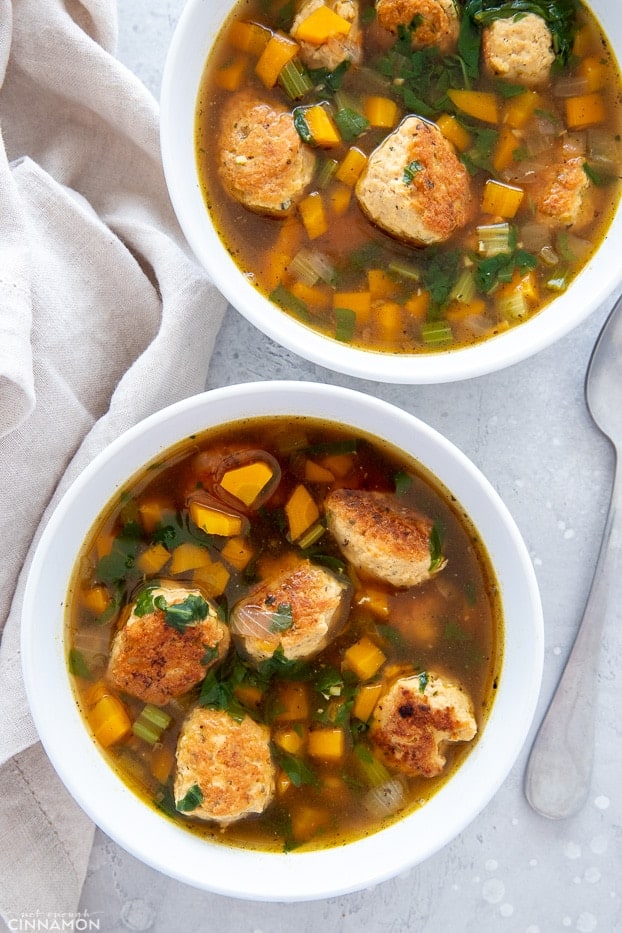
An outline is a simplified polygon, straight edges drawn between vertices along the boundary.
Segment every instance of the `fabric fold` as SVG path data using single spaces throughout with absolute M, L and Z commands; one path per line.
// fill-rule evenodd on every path
M 0 645 L 0 913 L 7 924 L 35 910 L 45 915 L 76 911 L 94 829 L 62 786 L 40 746 L 28 709 L 21 672 L 20 619 L 23 592 L 34 548 L 45 522 L 65 490 L 97 453 L 121 432 L 154 411 L 205 388 L 209 362 L 226 303 L 190 255 L 168 198 L 160 159 L 157 104 L 137 78 L 115 59 L 117 14 L 114 0 L 0 0 L 0 367 L 0 629 L 4 624 Z

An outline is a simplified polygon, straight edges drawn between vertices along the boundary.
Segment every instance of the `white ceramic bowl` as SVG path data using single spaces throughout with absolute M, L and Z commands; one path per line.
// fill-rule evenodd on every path
M 543 624 L 538 590 L 529 556 L 511 516 L 490 484 L 463 454 L 439 434 L 403 410 L 352 390 L 297 382 L 263 382 L 219 389 L 182 401 L 146 419 L 110 445 L 84 471 L 63 498 L 44 531 L 32 564 L 25 594 L 22 627 L 22 650 L 25 681 L 34 720 L 49 758 L 73 797 L 100 828 L 135 856 L 164 873 L 195 886 L 229 896 L 260 900 L 292 901 L 322 898 L 362 889 L 393 876 L 422 861 L 451 840 L 481 811 L 504 781 L 525 740 L 534 713 L 540 684 L 543 656 Z M 444 484 L 471 518 L 487 549 L 500 585 L 505 620 L 504 660 L 495 702 L 482 735 L 460 768 L 424 807 L 381 832 L 343 848 L 304 853 L 279 854 L 242 850 L 207 842 L 166 820 L 129 790 L 100 755 L 81 718 L 69 683 L 63 639 L 66 592 L 78 550 L 98 515 L 123 484 L 148 461 L 195 432 L 240 418 L 281 414 L 304 415 L 354 426 L 405 450 Z
M 358 349 L 315 332 L 295 320 L 263 296 L 244 278 L 213 228 L 199 187 L 194 148 L 195 107 L 200 79 L 212 44 L 235 3 L 230 0 L 188 0 L 178 23 L 169 50 L 164 71 L 161 94 L 161 142 L 164 169 L 172 203 L 190 247 L 228 301 L 261 331 L 286 348 L 313 362 L 342 373 L 378 381 L 408 384 L 442 383 L 473 377 L 496 371 L 527 358 L 568 333 L 606 300 L 622 278 L 618 255 L 622 232 L 622 209 L 618 210 L 608 235 L 595 256 L 567 290 L 540 313 L 519 326 L 481 344 L 444 352 L 399 356 Z M 618 60 L 622 63 L 622 5 L 604 0 L 592 0 L 590 5 L 609 38 Z

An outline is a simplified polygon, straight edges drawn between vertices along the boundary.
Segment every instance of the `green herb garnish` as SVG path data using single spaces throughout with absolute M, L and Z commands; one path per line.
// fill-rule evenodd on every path
M 182 799 L 175 802 L 175 807 L 177 811 L 182 813 L 191 812 L 197 808 L 203 801 L 204 797 L 199 785 L 193 784 L 188 790 Z

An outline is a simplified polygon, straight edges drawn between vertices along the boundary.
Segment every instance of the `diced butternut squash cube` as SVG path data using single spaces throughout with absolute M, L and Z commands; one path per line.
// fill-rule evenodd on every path
M 512 127 L 508 125 L 501 126 L 499 135 L 492 157 L 492 165 L 496 172 L 501 172 L 510 165 L 514 158 L 514 153 L 519 148 L 519 143 L 515 135 Z
M 212 562 L 208 550 L 204 547 L 189 542 L 185 542 L 175 547 L 171 554 L 170 572 L 174 574 L 183 573 L 193 570 L 199 567 L 209 566 Z
M 499 110 L 497 97 L 494 93 L 482 91 L 464 89 L 448 89 L 447 95 L 456 107 L 464 113 L 481 121 L 494 124 L 499 123 Z
M 337 128 L 327 109 L 323 106 L 319 104 L 304 109 L 304 119 L 309 130 L 311 144 L 324 148 L 329 148 L 340 145 L 341 141 L 341 137 Z
M 310 757 L 332 762 L 340 761 L 343 757 L 345 752 L 345 737 L 342 729 L 334 727 L 313 729 L 309 734 L 307 750 Z
M 95 738 L 103 747 L 107 747 L 125 738 L 131 731 L 132 723 L 124 705 L 116 696 L 105 693 L 89 712 L 87 717 Z
M 303 805 L 292 809 L 291 817 L 292 834 L 297 841 L 302 842 L 310 840 L 314 836 L 330 824 L 330 814 L 326 809 L 310 805 Z
M 357 319 L 363 321 L 368 319 L 371 312 L 371 305 L 372 297 L 370 291 L 362 292 L 355 291 L 353 292 L 335 292 L 333 299 L 333 308 L 346 308 L 355 312 Z
M 194 500 L 189 503 L 189 513 L 194 524 L 208 534 L 228 537 L 241 535 L 245 529 L 246 523 L 243 516 L 227 512 Z
M 209 560 L 210 562 L 194 570 L 192 578 L 194 583 L 198 585 L 208 597 L 214 598 L 220 596 L 224 591 L 230 579 L 230 573 L 222 562 Z
M 175 757 L 173 751 L 168 747 L 157 743 L 152 750 L 150 758 L 150 769 L 152 774 L 161 785 L 166 783 L 172 771 L 175 761 Z
M 343 664 L 344 669 L 353 671 L 360 680 L 368 680 L 375 675 L 385 662 L 386 657 L 377 645 L 365 635 L 360 640 L 351 645 L 344 653 Z
M 304 477 L 307 482 L 318 483 L 332 483 L 335 478 L 331 472 L 323 466 L 311 460 L 307 459 L 304 466 Z
M 245 569 L 254 554 L 254 550 L 246 538 L 240 536 L 229 538 L 221 551 L 221 555 L 231 566 L 240 571 Z
M 519 187 L 503 183 L 489 178 L 485 183 L 481 206 L 483 213 L 489 214 L 507 219 L 514 217 L 524 197 L 524 190 Z
M 336 179 L 352 187 L 356 182 L 367 162 L 367 157 L 362 151 L 355 147 L 351 147 L 338 167 L 335 174 Z
M 170 552 L 160 543 L 156 543 L 141 553 L 137 560 L 137 563 L 140 570 L 147 575 L 153 575 L 158 573 L 166 563 L 170 556 Z
M 300 201 L 298 206 L 301 218 L 308 237 L 313 240 L 324 234 L 328 229 L 328 221 L 322 197 L 319 192 L 312 192 Z
M 368 721 L 382 693 L 383 687 L 382 683 L 362 684 L 356 695 L 352 708 L 352 715 L 364 722 Z
M 234 695 L 246 706 L 253 709 L 258 707 L 263 697 L 263 692 L 258 686 L 251 684 L 242 684 L 234 687 Z
M 470 133 L 462 126 L 454 115 L 450 114 L 443 114 L 435 120 L 444 138 L 451 142 L 458 151 L 462 152 L 469 148 L 472 138 Z
M 396 282 L 382 269 L 375 268 L 367 270 L 367 275 L 369 291 L 374 298 L 388 298 L 395 294 L 396 290 Z
M 274 743 L 290 755 L 300 755 L 303 751 L 305 745 L 306 737 L 305 731 L 301 728 L 297 729 L 293 728 L 279 729 L 275 730 L 273 737 Z
M 265 460 L 257 460 L 232 469 L 225 472 L 220 481 L 220 486 L 228 493 L 241 501 L 248 507 L 252 505 L 274 476 L 273 470 Z
M 427 314 L 431 298 L 430 291 L 423 290 L 418 293 L 413 295 L 405 302 L 404 307 L 412 317 L 418 320 L 424 320 Z
M 249 62 L 247 57 L 243 55 L 238 55 L 226 64 L 218 68 L 215 73 L 215 82 L 219 88 L 232 92 L 240 88 L 248 67 Z
M 288 523 L 290 540 L 294 542 L 312 525 L 319 519 L 319 510 L 315 501 L 307 489 L 303 484 L 299 484 L 294 490 L 285 505 L 285 511 Z
M 569 129 L 581 129 L 601 123 L 605 120 L 606 110 L 603 97 L 597 92 L 593 92 L 565 99 L 566 124 Z
M 381 340 L 387 341 L 391 342 L 397 340 L 402 330 L 402 311 L 401 307 L 397 302 L 391 301 L 384 301 L 375 308 L 378 332 Z
M 275 703 L 276 711 L 274 717 L 275 722 L 306 720 L 310 714 L 310 703 L 308 686 L 304 683 L 292 681 L 283 683 L 279 687 Z
M 389 606 L 388 593 L 384 590 L 371 586 L 367 586 L 356 593 L 355 600 L 355 604 L 360 607 L 367 609 L 379 617 L 386 618 L 389 614 Z
M 95 546 L 98 559 L 100 559 L 110 554 L 116 537 L 110 530 L 100 532 L 100 533 L 97 537 Z
M 162 502 L 158 499 L 147 499 L 140 502 L 138 506 L 138 513 L 141 525 L 148 534 L 151 534 L 162 521 L 163 515 L 163 507 Z
M 257 23 L 236 20 L 232 24 L 227 34 L 227 40 L 233 47 L 240 51 L 249 53 L 257 57 L 261 55 L 271 37 L 271 33 L 269 29 Z
M 272 35 L 260 56 L 255 67 L 255 72 L 265 86 L 270 88 L 275 86 L 282 68 L 298 54 L 299 48 L 298 43 L 283 33 L 277 32 Z
M 393 99 L 382 96 L 372 95 L 365 98 L 363 109 L 364 115 L 372 127 L 392 129 L 397 124 L 399 116 L 399 109 L 397 104 Z
M 331 185 L 327 193 L 327 200 L 329 208 L 334 215 L 340 216 L 346 213 L 350 204 L 352 197 L 352 188 L 342 182 L 337 182 Z
M 105 611 L 108 606 L 110 601 L 110 597 L 107 588 L 103 585 L 97 584 L 93 586 L 83 588 L 80 593 L 80 600 L 82 604 L 87 610 L 95 615 L 99 615 Z
M 607 71 L 606 66 L 602 60 L 595 56 L 586 56 L 579 64 L 577 68 L 577 74 L 584 78 L 587 82 L 587 87 L 590 92 L 598 91 L 605 86 L 607 78 Z
M 304 19 L 300 23 L 294 33 L 296 39 L 301 42 L 305 42 L 312 46 L 317 47 L 325 43 L 330 39 L 334 39 L 348 35 L 351 29 L 351 23 L 342 17 L 329 7 L 324 4 L 315 9 Z
M 351 454 L 344 453 L 342 454 L 336 453 L 325 456 L 322 460 L 322 465 L 328 470 L 337 478 L 342 479 L 352 470 L 354 461 Z
M 518 95 L 509 99 L 505 105 L 503 117 L 503 123 L 512 128 L 519 129 L 525 126 L 541 102 L 540 96 L 536 91 L 529 89 Z

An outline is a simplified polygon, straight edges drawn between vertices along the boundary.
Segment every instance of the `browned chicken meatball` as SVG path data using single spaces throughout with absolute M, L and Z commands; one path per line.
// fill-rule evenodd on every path
M 222 660 L 230 644 L 230 631 L 220 619 L 213 604 L 204 598 L 199 589 L 190 589 L 173 584 L 150 588 L 148 601 L 142 595 L 133 605 L 126 623 L 116 634 L 112 644 L 107 674 L 109 681 L 125 693 L 149 703 L 164 705 L 173 698 L 181 696 L 203 680 L 208 669 Z M 186 605 L 193 617 L 187 621 Z
M 315 155 L 303 143 L 295 127 L 291 111 L 279 109 L 249 93 L 231 96 L 221 115 L 219 146 L 220 153 L 219 172 L 221 180 L 231 196 L 253 212 L 274 216 L 282 216 L 288 214 L 303 194 L 312 177 L 315 165 Z
M 389 766 L 397 767 L 405 775 L 432 777 L 441 773 L 446 763 L 446 758 L 443 752 L 448 742 L 469 741 L 476 735 L 477 727 L 470 699 L 461 686 L 430 673 L 399 678 L 379 701 L 374 710 L 370 730 L 370 737 Z
M 358 571 L 399 588 L 411 587 L 422 583 L 445 566 L 444 559 L 431 568 L 430 539 L 433 523 L 428 517 L 404 505 L 392 494 L 338 488 L 326 498 L 328 527 L 344 555 Z
M 358 0 L 329 0 L 325 4 L 323 0 L 306 0 L 301 6 L 293 22 L 290 32 L 298 40 L 300 47 L 300 57 L 309 68 L 325 68 L 332 71 L 345 60 L 358 65 L 361 59 L 362 47 L 362 35 L 359 23 L 359 11 Z M 299 29 L 313 12 L 325 5 L 351 26 L 348 31 L 317 44 L 302 40 L 296 35 Z
M 496 19 L 482 31 L 482 57 L 485 70 L 489 75 L 511 82 L 531 87 L 546 83 L 555 57 L 551 33 L 544 19 L 535 13 L 527 12 L 513 17 Z
M 562 226 L 578 231 L 593 219 L 594 209 L 591 185 L 584 169 L 584 159 L 578 156 L 561 161 L 545 170 L 531 191 L 538 220 L 553 226 Z
M 455 0 L 377 0 L 376 8 L 379 25 L 395 34 L 400 26 L 408 27 L 414 22 L 412 37 L 413 48 L 436 47 L 445 55 L 456 48 L 460 25 Z
M 419 117 L 411 115 L 404 118 L 396 130 L 387 136 L 371 155 L 357 183 L 355 191 L 361 208 L 371 221 L 394 238 L 416 246 L 430 245 L 446 241 L 457 230 L 464 226 L 471 216 L 473 203 L 470 182 L 466 168 L 458 158 L 451 143 L 446 140 L 437 126 Z
M 286 659 L 304 659 L 312 657 L 324 649 L 338 633 L 345 622 L 349 608 L 352 588 L 350 582 L 325 568 L 307 561 L 300 561 L 292 568 L 273 578 L 262 582 L 234 606 L 231 615 L 231 630 L 241 648 L 250 660 L 260 662 L 272 656 L 280 645 Z
M 270 732 L 267 726 L 256 722 L 247 715 L 240 723 L 224 711 L 196 707 L 184 722 L 177 744 L 174 795 L 176 806 L 189 817 L 215 821 L 224 826 L 247 815 L 263 812 L 273 797 L 275 785 L 275 769 L 270 752 Z

